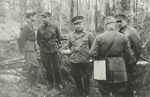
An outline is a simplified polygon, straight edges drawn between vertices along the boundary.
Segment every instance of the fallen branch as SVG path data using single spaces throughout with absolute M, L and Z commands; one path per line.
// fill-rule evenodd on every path
M 0 65 L 9 65 L 15 63 L 21 63 L 25 62 L 24 57 L 20 57 L 18 58 L 7 60 L 0 62 Z
M 8 74 L 18 76 L 24 79 L 28 79 L 27 78 L 23 76 L 19 73 L 16 71 L 14 72 L 10 70 L 10 72 L 4 71 L 0 73 L 3 74 Z

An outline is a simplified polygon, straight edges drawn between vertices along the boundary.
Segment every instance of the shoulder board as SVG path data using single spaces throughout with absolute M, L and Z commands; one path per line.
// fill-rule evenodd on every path
M 129 26 L 126 28 L 132 31 L 135 31 L 136 33 L 136 29 L 130 26 Z

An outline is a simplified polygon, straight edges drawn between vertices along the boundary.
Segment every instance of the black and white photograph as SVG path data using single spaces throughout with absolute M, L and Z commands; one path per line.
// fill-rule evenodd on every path
M 150 0 L 0 0 L 0 97 L 150 97 L 150 5 Z

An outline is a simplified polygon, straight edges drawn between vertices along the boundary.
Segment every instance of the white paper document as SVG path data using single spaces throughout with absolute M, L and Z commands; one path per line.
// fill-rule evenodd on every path
M 104 60 L 95 60 L 94 63 L 94 79 L 99 80 L 106 80 L 106 61 Z

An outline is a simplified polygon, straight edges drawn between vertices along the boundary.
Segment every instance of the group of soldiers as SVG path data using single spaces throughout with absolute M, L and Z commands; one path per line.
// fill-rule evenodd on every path
M 75 82 L 79 97 L 89 97 L 90 91 L 90 79 L 92 75 L 93 67 L 93 61 L 90 61 L 90 59 L 97 60 L 107 59 L 107 68 L 106 80 L 96 80 L 98 83 L 98 88 L 102 96 L 103 97 L 110 97 L 110 92 L 116 97 L 133 97 L 134 92 L 133 83 L 134 78 L 133 74 L 134 72 L 134 68 L 136 64 L 139 59 L 142 49 L 143 44 L 137 31 L 132 27 L 128 26 L 126 21 L 127 19 L 126 15 L 122 14 L 119 14 L 114 17 L 110 16 L 106 17 L 104 21 L 104 29 L 105 29 L 104 33 L 97 35 L 95 39 L 93 33 L 89 32 L 84 29 L 84 21 L 85 21 L 83 16 L 77 16 L 73 18 L 71 22 L 72 22 L 75 29 L 73 32 L 69 33 L 68 42 L 68 47 L 71 52 L 69 53 L 70 57 L 71 73 L 75 81 Z M 55 76 L 56 84 L 59 88 L 64 88 L 61 84 L 61 79 L 59 69 L 60 63 L 60 59 L 58 51 L 61 46 L 61 36 L 59 31 L 57 27 L 52 22 L 51 13 L 47 12 L 44 12 L 41 14 L 43 22 L 42 26 L 38 28 L 37 35 L 37 42 L 40 48 L 42 64 L 46 70 L 47 79 L 49 83 L 49 87 L 53 87 L 54 83 L 53 72 Z M 18 41 L 18 46 L 20 50 L 24 55 L 28 66 L 28 71 L 27 76 L 29 81 L 32 85 L 37 83 L 36 82 L 39 65 L 36 55 L 35 42 L 35 32 L 33 27 L 33 23 L 36 18 L 36 13 L 33 11 L 28 11 L 26 14 L 26 22 L 22 26 L 20 35 Z

